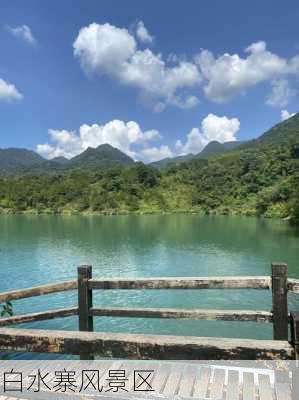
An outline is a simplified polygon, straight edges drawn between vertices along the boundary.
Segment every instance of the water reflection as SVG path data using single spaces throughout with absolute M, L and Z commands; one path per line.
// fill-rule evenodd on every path
M 94 276 L 102 277 L 113 276 L 198 276 L 221 275 L 269 275 L 271 260 L 288 262 L 290 276 L 299 277 L 299 260 L 298 232 L 283 221 L 236 217 L 201 217 L 193 215 L 148 216 L 114 216 L 110 217 L 70 216 L 0 216 L 0 291 L 75 278 L 77 265 L 87 263 L 93 265 Z M 95 296 L 95 305 L 155 307 L 217 308 L 271 309 L 271 293 L 266 291 L 216 290 L 199 291 L 98 291 Z M 194 335 L 254 337 L 271 338 L 271 327 L 259 324 L 139 319 L 98 318 L 95 325 L 97 330 L 127 332 L 134 332 Z M 14 302 L 15 313 L 70 306 L 76 303 L 76 293 L 62 293 L 55 295 Z M 77 329 L 77 320 L 73 318 L 25 325 L 53 329 Z M 298 297 L 290 296 L 291 307 L 299 307 Z

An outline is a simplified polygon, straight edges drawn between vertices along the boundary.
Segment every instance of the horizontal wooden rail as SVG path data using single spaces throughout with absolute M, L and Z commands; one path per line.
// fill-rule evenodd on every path
M 149 335 L 86 332 L 58 331 L 0 328 L 0 350 L 9 351 L 34 352 L 45 352 L 71 354 L 77 354 L 81 352 L 88 352 L 101 357 L 107 357 L 137 359 L 143 360 L 148 359 L 181 359 L 185 360 L 190 359 L 194 360 L 207 359 L 217 360 L 221 359 L 226 360 L 231 359 L 248 360 L 265 359 L 279 360 L 294 359 L 294 348 L 286 341 L 212 338 L 181 336 Z
M 188 277 L 146 278 L 134 278 L 130 279 L 118 278 L 96 279 L 91 279 L 87 282 L 90 289 L 246 289 L 269 289 L 271 280 L 269 276 L 253 277 L 243 277 Z
M 243 310 L 229 310 L 197 309 L 182 309 L 160 308 L 94 308 L 89 311 L 92 316 L 105 316 L 128 317 L 153 318 L 184 319 L 211 320 L 236 321 L 270 322 L 272 322 L 273 317 L 271 312 Z
M 31 297 L 44 295 L 64 291 L 73 290 L 77 288 L 77 283 L 76 279 L 71 281 L 67 281 L 59 283 L 50 284 L 33 287 L 24 289 L 5 292 L 0 293 L 0 303 L 8 301 L 16 300 Z
M 288 279 L 287 283 L 288 291 L 295 293 L 299 293 L 299 280 L 297 279 Z
M 13 317 L 4 318 L 0 319 L 0 327 L 9 325 L 18 324 L 29 322 L 48 320 L 56 318 L 68 317 L 70 316 L 77 315 L 78 313 L 78 307 L 74 307 L 72 308 L 68 308 L 52 310 L 43 312 L 39 312 L 28 314 L 12 316 Z

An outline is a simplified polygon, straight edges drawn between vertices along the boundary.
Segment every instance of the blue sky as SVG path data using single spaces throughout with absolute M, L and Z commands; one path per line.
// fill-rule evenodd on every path
M 223 141 L 255 137 L 299 109 L 299 1 L 291 0 L 287 3 L 273 0 L 242 2 L 235 0 L 222 1 L 190 0 L 186 2 L 165 0 L 161 2 L 100 0 L 78 1 L 62 0 L 25 1 L 2 0 L 0 8 L 0 147 L 24 147 L 32 149 L 49 158 L 60 155 L 70 157 L 82 151 L 87 147 L 109 142 L 137 159 L 150 161 L 165 157 L 199 151 L 211 139 Z

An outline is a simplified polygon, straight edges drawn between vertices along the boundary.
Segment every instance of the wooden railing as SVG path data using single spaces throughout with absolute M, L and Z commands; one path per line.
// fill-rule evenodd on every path
M 74 307 L 15 316 L 0 319 L 0 350 L 11 351 L 47 352 L 73 354 L 80 354 L 80 359 L 91 359 L 95 356 L 123 358 L 156 359 L 299 359 L 299 314 L 295 312 L 288 313 L 288 292 L 299 293 L 299 280 L 287 279 L 287 265 L 282 263 L 272 263 L 272 276 L 250 277 L 193 277 L 141 278 L 127 279 L 121 278 L 93 279 L 91 266 L 78 266 L 78 280 L 1 293 L 0 303 L 25 298 L 78 289 L 78 306 Z M 103 308 L 93 307 L 93 290 L 115 290 L 118 289 L 132 290 L 159 289 L 272 289 L 272 310 L 268 311 L 159 308 Z M 230 339 L 183 336 L 145 335 L 106 333 L 93 333 L 93 318 L 99 316 L 158 318 L 173 318 L 207 320 L 264 322 L 273 324 L 273 340 Z M 79 324 L 79 332 L 72 332 L 28 329 L 2 328 L 8 325 L 72 316 L 78 314 Z

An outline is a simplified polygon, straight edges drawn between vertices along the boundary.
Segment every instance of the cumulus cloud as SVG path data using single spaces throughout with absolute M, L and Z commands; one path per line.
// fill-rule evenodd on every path
M 24 24 L 16 27 L 13 27 L 7 26 L 7 29 L 12 35 L 21 39 L 27 43 L 31 45 L 35 45 L 37 42 L 34 36 L 33 35 L 31 30 L 29 26 Z
M 136 35 L 139 40 L 144 43 L 152 43 L 153 41 L 153 37 L 149 32 L 145 26 L 142 20 L 137 23 L 136 30 Z
M 172 96 L 171 99 L 169 98 L 165 101 L 159 101 L 159 102 L 155 104 L 154 108 L 153 108 L 155 112 L 160 112 L 164 111 L 168 104 L 171 104 L 177 106 L 178 108 L 185 109 L 189 109 L 195 107 L 198 103 L 199 105 L 199 101 L 198 97 L 197 97 L 193 95 L 185 97 L 177 96 Z
M 205 81 L 203 89 L 206 96 L 211 100 L 220 103 L 225 103 L 235 96 L 245 92 L 249 88 L 263 82 L 272 82 L 272 92 L 267 100 L 267 104 L 277 106 L 287 102 L 291 95 L 294 93 L 286 79 L 295 74 L 299 74 L 299 55 L 288 60 L 277 55 L 269 51 L 264 41 L 260 41 L 250 45 L 245 49 L 246 57 L 242 57 L 238 54 L 233 54 L 225 53 L 216 58 L 210 50 L 202 50 L 195 58 L 197 64 Z
M 23 96 L 13 84 L 9 83 L 2 79 L 0 79 L 0 100 L 12 101 L 13 100 L 22 100 L 23 98 Z
M 213 114 L 209 114 L 202 120 L 200 128 L 196 127 L 189 132 L 184 143 L 179 139 L 173 148 L 165 143 L 158 146 L 152 144 L 152 141 L 163 138 L 156 129 L 143 131 L 137 122 L 133 121 L 126 122 L 119 120 L 113 120 L 103 125 L 94 124 L 92 125 L 84 124 L 80 126 L 78 133 L 76 131 L 58 130 L 51 129 L 48 131 L 50 138 L 50 143 L 38 144 L 37 149 L 38 153 L 48 159 L 60 156 L 63 156 L 69 159 L 81 153 L 89 147 L 94 148 L 102 144 L 109 144 L 117 148 L 130 156 L 136 160 L 141 160 L 147 162 L 157 161 L 161 159 L 191 153 L 195 154 L 200 152 L 210 141 L 216 140 L 222 143 L 236 140 L 236 135 L 240 127 L 240 121 L 236 118 L 229 118 L 225 116 L 218 116 Z
M 290 113 L 288 110 L 284 109 L 285 110 L 281 110 L 281 120 L 283 121 L 288 119 L 295 115 L 297 113 Z
M 74 56 L 78 58 L 83 69 L 88 72 L 105 72 L 113 75 L 119 73 L 119 69 L 124 66 L 124 63 L 136 52 L 136 42 L 134 37 L 129 33 L 127 29 L 122 29 L 106 23 L 102 25 L 93 23 L 86 27 L 81 28 L 77 37 L 73 44 Z
M 117 148 L 132 157 L 136 159 L 139 150 L 144 148 L 150 141 L 158 139 L 161 137 L 157 130 L 142 131 L 138 123 L 132 121 L 126 122 L 119 120 L 113 120 L 103 125 L 94 124 L 92 125 L 84 124 L 79 127 L 79 132 L 63 130 L 55 130 L 51 129 L 48 131 L 52 144 L 47 143 L 38 145 L 37 148 L 38 153 L 49 159 L 59 156 L 63 156 L 67 158 L 71 158 L 79 154 L 83 151 L 90 147 L 94 148 L 102 144 L 109 144 Z
M 190 102 L 190 94 L 185 99 L 179 91 L 193 88 L 200 84 L 201 78 L 197 67 L 193 62 L 183 61 L 179 61 L 170 67 L 163 59 L 161 54 L 156 54 L 147 48 L 143 50 L 138 49 L 135 37 L 129 33 L 127 29 L 116 27 L 108 23 L 102 24 L 93 23 L 90 25 L 82 28 L 73 44 L 74 55 L 79 61 L 85 72 L 92 73 L 105 74 L 116 80 L 121 84 L 138 88 L 145 97 L 152 99 L 157 103 L 161 103 L 160 110 L 168 104 L 172 104 L 184 108 L 196 105 L 194 98 Z
M 232 141 L 236 141 L 236 134 L 239 130 L 240 126 L 240 121 L 236 118 L 229 118 L 225 116 L 221 117 L 213 114 L 208 114 L 208 116 L 203 119 L 201 123 L 201 128 L 193 128 L 187 136 L 185 144 L 180 139 L 176 143 L 176 152 L 180 155 L 192 153 L 195 154 L 199 153 L 209 142 L 215 140 L 221 143 Z
M 207 49 L 203 49 L 193 57 L 193 61 L 189 61 L 173 52 L 164 58 L 160 53 L 156 53 L 148 48 L 139 48 L 138 41 L 147 44 L 152 42 L 153 38 L 144 25 L 143 21 L 139 21 L 133 34 L 126 29 L 114 26 L 108 23 L 102 24 L 93 23 L 81 29 L 73 44 L 74 55 L 79 61 L 85 72 L 103 74 L 108 75 L 119 83 L 139 89 L 142 97 L 152 104 L 155 111 L 161 112 L 170 104 L 183 109 L 194 107 L 198 104 L 199 91 L 201 87 L 205 96 L 213 102 L 222 103 L 227 102 L 236 96 L 244 93 L 252 87 L 265 82 L 271 83 L 272 91 L 266 99 L 267 105 L 285 107 L 289 100 L 296 92 L 291 86 L 292 79 L 299 76 L 299 54 L 289 59 L 281 57 L 267 49 L 266 42 L 260 41 L 250 44 L 244 51 L 244 55 L 227 53 L 217 56 Z
M 173 151 L 170 149 L 168 145 L 162 145 L 158 147 L 150 147 L 142 150 L 140 153 L 139 157 L 145 161 L 150 162 L 152 162 L 160 160 L 166 158 L 173 157 L 174 155 Z
M 291 98 L 296 95 L 297 91 L 291 88 L 287 79 L 277 79 L 272 82 L 272 91 L 268 97 L 266 102 L 268 105 L 275 106 L 283 107 L 287 106 Z

